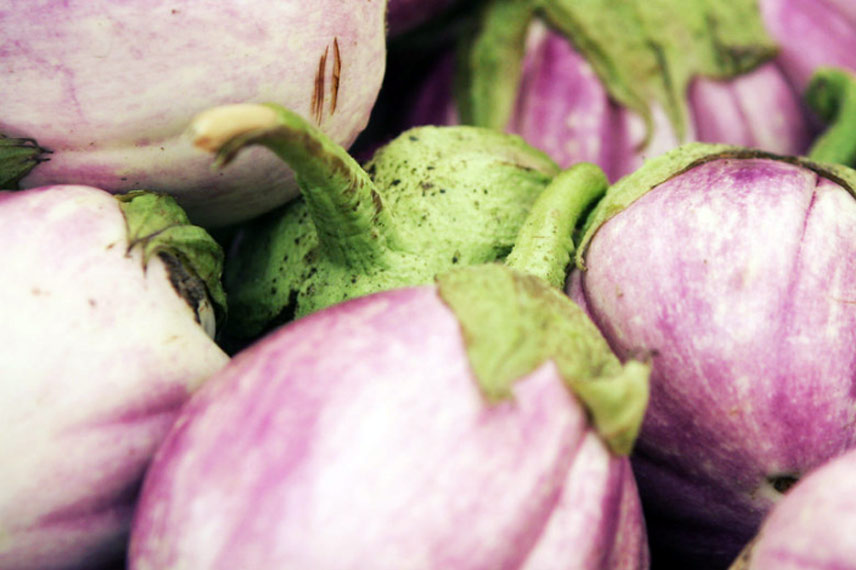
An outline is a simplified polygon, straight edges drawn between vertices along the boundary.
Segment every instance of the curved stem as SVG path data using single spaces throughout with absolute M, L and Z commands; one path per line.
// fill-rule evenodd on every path
M 574 248 L 572 234 L 582 213 L 595 201 L 604 195 L 608 186 L 607 178 L 600 168 L 591 163 L 579 163 L 557 175 L 537 199 L 520 229 L 513 249 L 506 261 L 507 266 L 540 277 L 556 288 L 563 287 Z
M 805 98 L 810 107 L 828 124 L 827 129 L 814 143 L 808 154 L 809 158 L 818 162 L 841 164 L 856 169 L 856 76 L 846 71 L 833 68 L 820 68 L 813 76 L 805 94 Z
M 295 171 L 299 185 L 312 217 L 322 251 L 334 261 L 358 269 L 377 264 L 397 242 L 394 224 L 369 176 L 344 149 L 299 115 L 278 105 L 237 104 L 213 108 L 197 116 L 189 129 L 195 145 L 217 155 L 215 163 L 219 166 L 225 165 L 244 147 L 259 144 L 273 151 Z

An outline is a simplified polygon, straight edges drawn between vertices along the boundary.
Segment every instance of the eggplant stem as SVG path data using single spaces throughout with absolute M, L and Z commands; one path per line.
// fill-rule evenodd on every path
M 370 177 L 343 148 L 298 114 L 276 104 L 240 104 L 216 107 L 197 115 L 189 129 L 195 146 L 216 154 L 216 165 L 225 166 L 242 148 L 258 144 L 271 150 L 294 170 L 302 194 L 312 218 L 319 240 L 320 250 L 333 261 L 360 270 L 383 263 L 387 253 L 398 246 L 399 240 L 392 219 Z
M 518 233 L 514 247 L 506 260 L 506 264 L 514 269 L 538 276 L 557 288 L 563 288 L 575 247 L 573 242 L 572 235 L 580 217 L 591 205 L 605 194 L 608 186 L 608 180 L 600 168 L 590 163 L 579 163 L 557 175 L 537 199 Z

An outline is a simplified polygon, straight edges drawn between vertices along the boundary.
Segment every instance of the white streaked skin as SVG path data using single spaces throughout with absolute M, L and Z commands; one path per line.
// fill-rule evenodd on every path
M 247 102 L 276 102 L 314 121 L 337 143 L 348 146 L 365 126 L 379 89 L 385 66 L 385 1 L 355 2 L 348 0 L 195 3 L 187 0 L 38 2 L 15 0 L 0 8 L 4 34 L 0 38 L 3 111 L 0 115 L 0 133 L 33 138 L 52 152 L 50 161 L 39 165 L 22 183 L 27 188 L 59 183 L 82 183 L 117 192 L 141 188 L 174 194 L 197 224 L 222 225 L 249 218 L 281 204 L 298 193 L 290 170 L 270 153 L 258 148 L 239 157 L 227 170 L 213 171 L 210 156 L 194 148 L 183 133 L 194 114 L 214 105 Z
M 152 454 L 168 428 L 180 404 L 209 376 L 229 360 L 200 325 L 191 306 L 173 290 L 162 260 L 154 256 L 144 271 L 138 249 L 128 252 L 124 219 L 114 196 L 95 188 L 69 186 L 0 194 L 0 234 L 5 245 L 0 252 L 0 288 L 3 292 L 0 308 L 0 422 L 0 461 L 3 483 L 0 487 L 0 566 L 5 570 L 95 567 L 100 558 L 121 554 L 128 533 L 132 495 Z

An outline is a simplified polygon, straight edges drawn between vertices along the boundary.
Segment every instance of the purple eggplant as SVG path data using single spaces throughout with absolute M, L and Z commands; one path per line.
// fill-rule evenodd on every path
M 219 246 L 200 228 L 190 225 L 170 197 L 138 192 L 119 199 L 103 190 L 80 186 L 55 186 L 0 194 L 0 232 L 4 245 L 0 254 L 0 316 L 0 435 L 0 568 L 7 570 L 95 569 L 121 558 L 125 552 L 133 508 L 144 470 L 184 401 L 206 378 L 224 366 L 229 359 L 212 340 L 224 298 L 218 281 L 223 258 Z
M 586 308 L 620 358 L 647 353 L 652 358 L 651 401 L 633 459 L 649 525 L 653 550 L 687 568 L 725 568 L 756 531 L 763 516 L 801 475 L 856 444 L 856 396 L 851 387 L 856 368 L 853 347 L 856 340 L 856 172 L 846 167 L 752 150 L 695 143 L 657 158 L 613 186 L 589 219 L 578 253 L 578 267 L 569 282 L 569 293 Z
M 229 172 L 212 172 L 209 160 L 181 136 L 191 116 L 208 107 L 230 103 L 274 101 L 288 106 L 317 125 L 339 144 L 350 145 L 367 122 L 385 71 L 385 0 L 355 2 L 350 0 L 217 2 L 202 5 L 187 1 L 155 2 L 133 1 L 117 3 L 106 0 L 51 3 L 14 0 L 0 8 L 3 33 L 0 39 L 0 74 L 4 79 L 0 88 L 0 133 L 12 138 L 33 139 L 52 153 L 20 182 L 25 187 L 64 183 L 86 184 L 116 192 L 144 188 L 173 194 L 196 223 L 220 226 L 256 216 L 298 195 L 293 175 L 285 165 L 263 151 L 246 153 Z
M 129 559 L 131 570 L 187 568 L 424 569 L 644 569 L 649 566 L 644 526 L 627 454 L 645 407 L 648 365 L 637 361 L 620 364 L 584 313 L 553 285 L 562 283 L 571 248 L 570 229 L 594 190 L 605 187 L 605 177 L 583 165 L 556 178 L 536 204 L 508 261 L 519 270 L 496 264 L 463 268 L 442 274 L 434 285 L 389 290 L 329 307 L 286 325 L 238 355 L 187 404 L 147 474 L 134 524 Z M 588 186 L 580 195 L 565 192 L 567 184 Z

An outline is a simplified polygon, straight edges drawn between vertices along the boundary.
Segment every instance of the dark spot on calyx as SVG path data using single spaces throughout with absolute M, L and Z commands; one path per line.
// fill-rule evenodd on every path
M 781 494 L 785 494 L 792 486 L 798 482 L 800 477 L 799 474 L 789 473 L 771 475 L 766 478 L 768 484 L 776 491 Z
M 208 294 L 205 286 L 202 280 L 192 272 L 186 268 L 176 256 L 166 252 L 161 252 L 157 254 L 166 267 L 168 276 L 172 286 L 179 296 L 183 298 L 194 311 L 197 322 L 201 324 L 200 309 L 202 305 L 208 302 Z

